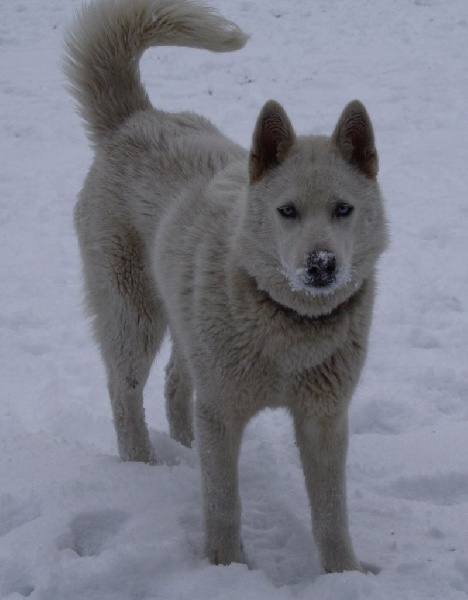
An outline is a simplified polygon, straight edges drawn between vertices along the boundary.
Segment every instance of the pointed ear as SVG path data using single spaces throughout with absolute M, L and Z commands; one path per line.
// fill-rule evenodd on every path
M 254 132 L 250 158 L 249 170 L 251 183 L 257 181 L 263 177 L 267 170 L 281 163 L 285 158 L 287 153 L 293 144 L 295 139 L 295 134 L 289 119 L 281 105 L 271 99 L 264 106 L 259 115 Z
M 370 119 L 366 110 L 362 103 L 355 99 L 347 105 L 342 114 L 337 124 L 334 132 L 332 136 L 332 141 L 336 146 L 345 160 L 349 163 L 357 167 L 363 174 L 372 179 L 376 178 L 378 170 L 378 156 L 375 146 L 373 129 Z

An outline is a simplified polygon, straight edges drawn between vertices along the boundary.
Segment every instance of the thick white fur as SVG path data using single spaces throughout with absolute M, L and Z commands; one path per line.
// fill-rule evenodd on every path
M 377 159 L 370 122 L 363 106 L 355 100 L 345 109 L 332 137 L 297 137 L 282 107 L 271 101 L 265 105 L 257 122 L 250 154 L 230 141 L 205 119 L 191 113 L 169 114 L 153 109 L 139 79 L 138 61 L 145 48 L 158 45 L 181 45 L 225 52 L 242 48 L 247 36 L 211 9 L 187 0 L 99 0 L 84 9 L 68 34 L 65 69 L 97 153 L 76 206 L 75 221 L 83 262 L 89 309 L 106 367 L 120 454 L 123 460 L 158 461 L 151 451 L 144 416 L 142 393 L 153 360 L 168 326 L 174 347 L 166 372 L 166 400 L 171 436 L 188 446 L 193 440 L 191 396 L 196 392 L 196 417 L 203 478 L 207 555 L 214 564 L 246 561 L 241 540 L 237 464 L 244 424 L 264 407 L 287 407 L 292 415 L 312 511 L 315 536 L 324 568 L 330 572 L 361 568 L 353 552 L 347 525 L 345 470 L 347 443 L 347 408 L 365 359 L 374 294 L 374 266 L 386 243 L 386 227 L 377 180 Z M 316 287 L 307 278 L 306 257 L 325 251 L 336 258 L 337 278 L 330 286 Z M 350 217 L 337 219 L 334 207 L 343 201 L 355 207 Z M 277 209 L 293 202 L 301 218 L 285 219 Z

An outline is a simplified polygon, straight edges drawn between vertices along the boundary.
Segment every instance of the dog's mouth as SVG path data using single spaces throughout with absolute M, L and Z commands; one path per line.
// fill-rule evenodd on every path
M 323 324 L 331 322 L 337 319 L 348 307 L 352 301 L 352 296 L 348 298 L 329 311 L 319 315 L 310 316 L 301 314 L 294 309 L 280 303 L 275 300 L 267 293 L 263 292 L 266 301 L 275 308 L 276 312 L 285 316 L 299 323 L 306 323 Z

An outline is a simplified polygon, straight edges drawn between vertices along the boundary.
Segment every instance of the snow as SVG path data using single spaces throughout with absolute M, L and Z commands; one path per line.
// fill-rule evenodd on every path
M 77 0 L 0 0 L 0 151 L 1 387 L 0 410 L 0 593 L 1 599 L 82 600 L 218 600 L 264 600 L 461 599 L 468 594 L 468 354 L 467 186 L 468 4 L 465 0 L 353 0 L 256 0 L 218 0 L 213 3 L 252 36 L 244 51 L 224 55 L 168 48 L 151 50 L 142 60 L 142 72 L 155 105 L 170 110 L 190 109 L 206 115 L 236 141 L 248 147 L 256 116 L 265 100 L 273 97 L 284 105 L 297 131 L 330 134 L 345 104 L 355 96 L 364 102 L 374 123 L 381 168 L 380 181 L 387 203 L 392 243 L 380 265 L 380 281 L 368 362 L 351 408 L 348 483 L 350 528 L 358 557 L 381 567 L 379 575 L 322 573 L 312 538 L 308 505 L 291 423 L 285 413 L 268 411 L 256 418 L 246 432 L 240 466 L 244 541 L 252 566 L 212 567 L 204 557 L 199 469 L 196 450 L 187 450 L 169 439 L 164 411 L 162 369 L 169 350 L 166 345 L 146 387 L 146 407 L 153 442 L 165 464 L 157 466 L 119 463 L 103 369 L 83 311 L 79 259 L 72 223 L 73 203 L 91 161 L 91 153 L 60 70 L 63 31 L 79 4 Z

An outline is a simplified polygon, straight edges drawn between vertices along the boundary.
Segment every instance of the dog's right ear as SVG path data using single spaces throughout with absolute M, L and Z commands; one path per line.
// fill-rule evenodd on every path
M 250 182 L 253 183 L 261 179 L 266 172 L 271 168 L 280 164 L 295 141 L 295 133 L 289 119 L 281 105 L 275 101 L 270 100 L 263 107 L 258 118 L 254 132 L 249 165 Z

